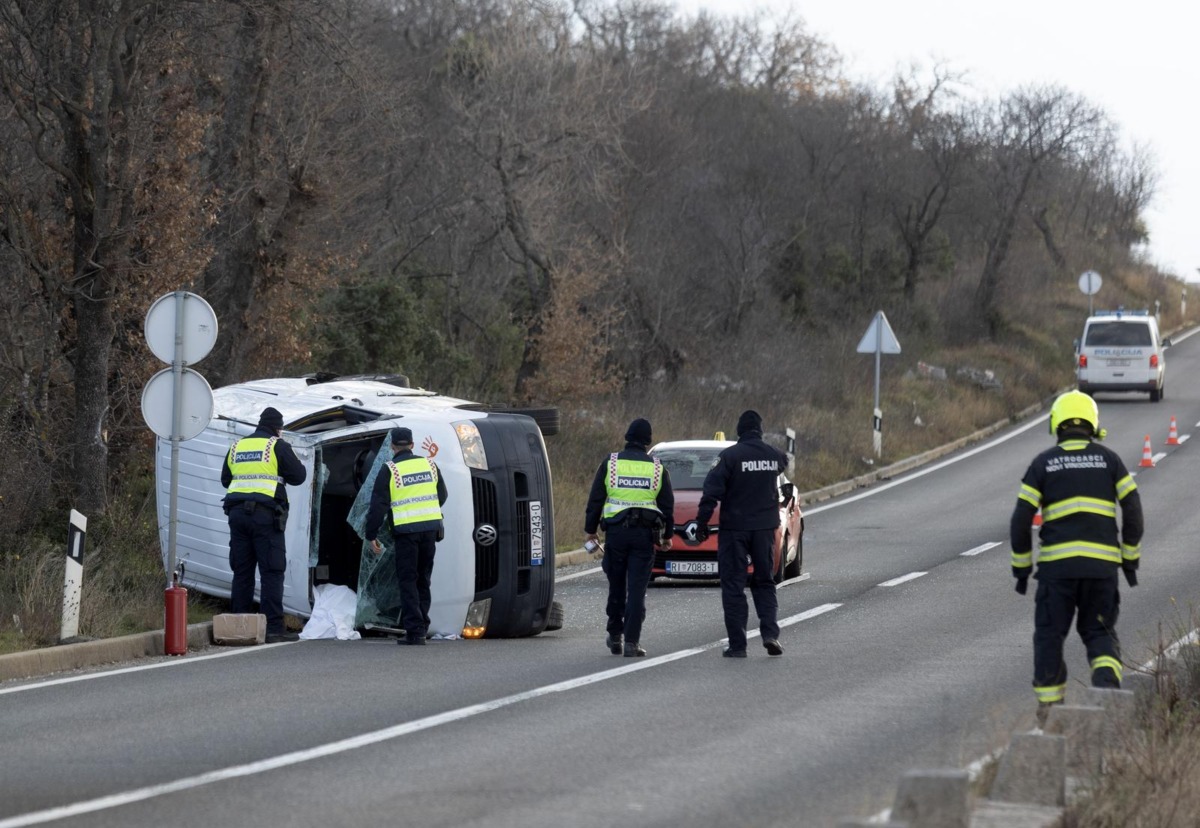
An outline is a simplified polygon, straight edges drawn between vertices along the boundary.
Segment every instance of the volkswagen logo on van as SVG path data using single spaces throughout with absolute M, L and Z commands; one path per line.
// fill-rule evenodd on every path
M 476 543 L 481 546 L 488 547 L 492 545 L 497 541 L 498 535 L 498 531 L 496 527 L 487 523 L 479 525 L 474 531 L 473 536 Z

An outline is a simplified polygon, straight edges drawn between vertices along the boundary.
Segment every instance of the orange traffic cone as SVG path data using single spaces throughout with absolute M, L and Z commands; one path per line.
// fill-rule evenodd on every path
M 1143 455 L 1139 465 L 1141 467 L 1153 467 L 1154 465 L 1152 454 L 1150 435 L 1146 435 L 1144 444 Z
M 1166 441 L 1166 445 L 1180 445 L 1176 418 L 1171 415 L 1169 433 Z
M 1035 527 L 1040 527 L 1043 523 L 1043 518 L 1040 509 L 1033 517 L 1032 525 Z

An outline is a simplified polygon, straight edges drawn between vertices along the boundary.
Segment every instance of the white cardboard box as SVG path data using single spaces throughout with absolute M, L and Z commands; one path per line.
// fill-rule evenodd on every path
M 266 616 L 262 614 L 237 614 L 227 613 L 213 616 L 212 636 L 215 643 L 223 645 L 252 645 L 265 643 L 266 635 Z

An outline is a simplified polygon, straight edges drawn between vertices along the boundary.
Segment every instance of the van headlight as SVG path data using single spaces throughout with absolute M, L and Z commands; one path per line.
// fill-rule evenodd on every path
M 470 421 L 461 421 L 453 424 L 465 462 L 468 467 L 483 470 L 488 469 L 486 454 L 480 434 L 475 424 Z
M 482 600 L 471 603 L 467 612 L 462 633 L 464 639 L 475 639 L 482 638 L 486 631 L 487 622 L 490 615 L 490 597 Z

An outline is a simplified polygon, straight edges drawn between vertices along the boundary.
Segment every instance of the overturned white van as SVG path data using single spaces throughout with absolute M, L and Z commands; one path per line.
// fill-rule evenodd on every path
M 379 533 L 385 554 L 373 555 L 361 536 L 374 473 L 388 458 L 388 431 L 398 424 L 412 429 L 416 453 L 434 459 L 446 483 L 445 538 L 438 545 L 431 585 L 430 633 L 468 637 L 520 637 L 562 627 L 562 609 L 554 600 L 554 545 L 551 474 L 543 436 L 558 429 L 555 409 L 499 411 L 409 386 L 402 377 L 336 378 L 308 377 L 261 380 L 215 389 L 213 420 L 199 436 L 180 444 L 177 492 L 176 556 L 183 586 L 214 596 L 229 597 L 232 576 L 228 558 L 228 523 L 222 507 L 221 467 L 232 443 L 253 431 L 263 408 L 271 405 L 284 415 L 284 435 L 309 473 L 303 486 L 288 487 L 290 513 L 285 531 L 288 563 L 284 591 L 284 612 L 305 618 L 312 612 L 316 585 L 346 585 L 358 594 L 355 627 L 362 629 L 395 629 L 400 605 L 387 531 Z M 159 525 L 164 564 L 168 561 L 171 463 L 170 441 L 159 439 L 156 463 Z

